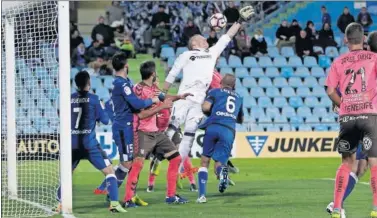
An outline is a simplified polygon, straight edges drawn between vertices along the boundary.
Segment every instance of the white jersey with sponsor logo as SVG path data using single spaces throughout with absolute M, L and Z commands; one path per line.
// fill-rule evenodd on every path
M 178 94 L 190 93 L 194 95 L 187 98 L 192 101 L 197 103 L 202 104 L 205 98 L 207 91 L 212 80 L 213 74 L 217 59 L 228 44 L 231 39 L 227 34 L 224 34 L 218 41 L 216 44 L 208 49 L 196 49 L 184 52 L 176 60 L 166 79 L 166 82 L 173 83 L 181 71 L 183 72 L 183 77 L 181 83 L 179 87 Z

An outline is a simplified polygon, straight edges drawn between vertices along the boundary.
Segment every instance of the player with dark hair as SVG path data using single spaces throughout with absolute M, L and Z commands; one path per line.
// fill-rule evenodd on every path
M 118 201 L 118 188 L 117 179 L 110 161 L 106 153 L 102 149 L 97 141 L 95 129 L 97 121 L 105 124 L 109 124 L 109 119 L 99 98 L 97 95 L 89 93 L 90 87 L 91 86 L 89 74 L 85 71 L 80 71 L 75 77 L 75 81 L 77 88 L 77 92 L 71 95 L 71 123 L 72 145 L 72 170 L 74 170 L 78 165 L 81 159 L 88 159 L 94 167 L 103 172 L 106 177 L 105 180 L 108 186 L 107 188 L 109 195 L 110 205 L 109 210 L 113 212 L 127 212 L 120 204 Z M 61 191 L 59 186 L 58 193 L 58 198 L 60 202 Z
M 332 213 L 332 218 L 340 218 L 343 198 L 345 194 L 349 180 L 349 176 L 356 162 L 356 152 L 359 144 L 360 136 L 362 137 L 362 149 L 367 155 L 371 171 L 371 187 L 373 194 L 373 209 L 371 213 L 371 218 L 377 218 L 377 130 L 376 126 L 377 120 L 377 89 L 376 85 L 377 79 L 377 54 L 363 50 L 363 44 L 364 32 L 362 26 L 357 23 L 351 23 L 346 27 L 345 35 L 350 52 L 339 57 L 332 63 L 329 74 L 326 81 L 326 90 L 328 95 L 333 102 L 339 109 L 340 132 L 337 142 L 338 151 L 342 154 L 342 162 L 336 174 L 334 192 L 334 210 Z M 338 86 L 342 99 L 339 95 L 336 90 Z
M 141 111 L 134 115 L 134 138 L 135 158 L 133 161 L 131 170 L 127 180 L 125 201 L 125 206 L 130 207 L 135 207 L 136 205 L 132 199 L 135 194 L 136 187 L 138 183 L 139 175 L 143 167 L 145 158 L 147 157 L 153 152 L 161 154 L 169 161 L 169 165 L 167 175 L 167 189 L 165 202 L 169 204 L 178 204 L 187 203 L 188 201 L 176 194 L 176 182 L 178 173 L 178 169 L 181 162 L 181 157 L 176 147 L 170 139 L 162 132 L 158 131 L 157 122 L 157 113 L 164 109 L 171 108 L 173 101 L 184 99 L 191 94 L 184 94 L 177 96 L 159 95 L 160 99 L 163 103 Z M 155 84 L 156 76 L 156 67 L 154 61 L 148 61 L 141 64 L 140 70 L 142 81 L 134 87 L 134 91 L 139 98 L 146 99 L 153 97 L 156 93 L 160 92 L 158 88 Z
M 372 51 L 373 52 L 377 53 L 377 31 L 374 31 L 369 34 L 367 42 L 368 46 L 368 50 Z
M 115 174 L 118 180 L 118 187 L 122 184 L 131 167 L 134 156 L 133 119 L 134 113 L 151 106 L 155 103 L 159 103 L 159 98 L 153 95 L 145 99 L 139 99 L 135 94 L 133 90 L 133 86 L 128 76 L 128 69 L 127 58 L 123 53 L 114 55 L 112 62 L 113 67 L 116 72 L 114 81 L 113 82 L 113 87 L 111 99 L 113 104 L 114 114 L 112 126 L 113 139 L 118 148 L 120 160 L 120 163 L 116 169 Z M 101 188 L 106 187 L 106 181 L 105 180 L 95 191 L 95 193 L 101 192 Z M 145 202 L 136 197 L 133 201 L 145 206 Z
M 201 129 L 205 129 L 205 135 L 203 141 L 203 151 L 201 159 L 201 166 L 198 173 L 199 197 L 196 203 L 206 203 L 206 186 L 208 178 L 208 169 L 211 157 L 215 162 L 215 170 L 216 174 L 219 178 L 219 192 L 224 192 L 228 184 L 228 170 L 227 163 L 230 156 L 235 136 L 235 131 L 236 123 L 242 123 L 243 121 L 242 98 L 234 91 L 236 78 L 231 74 L 226 74 L 221 82 L 221 88 L 211 90 L 208 94 L 202 106 L 203 113 L 209 114 L 208 119 L 198 127 Z

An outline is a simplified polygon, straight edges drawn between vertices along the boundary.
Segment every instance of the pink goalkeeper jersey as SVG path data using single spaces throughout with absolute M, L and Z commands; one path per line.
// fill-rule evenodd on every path
M 339 90 L 341 94 L 342 99 L 339 111 L 339 115 L 347 115 L 370 114 L 377 114 L 377 60 L 377 54 L 368 51 L 358 50 L 349 52 L 337 58 L 332 64 L 326 82 L 326 86 L 336 88 L 339 86 Z
M 139 118 L 135 113 L 134 118 L 134 131 L 141 130 L 139 131 L 148 132 L 156 132 L 160 129 L 157 126 L 157 114 L 153 115 L 150 117 L 143 119 L 139 119 Z M 141 82 L 134 86 L 134 91 L 137 97 L 141 99 L 144 99 L 153 98 L 155 94 L 154 94 L 157 89 L 158 91 L 158 87 L 154 85 L 153 86 L 149 86 Z M 155 104 L 151 106 L 152 108 L 158 106 Z

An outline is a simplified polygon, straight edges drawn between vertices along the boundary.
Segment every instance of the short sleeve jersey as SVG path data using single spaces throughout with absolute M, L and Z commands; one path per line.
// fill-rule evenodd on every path
M 327 78 L 325 83 L 327 87 L 338 88 L 342 99 L 339 111 L 339 115 L 347 115 L 370 114 L 377 114 L 377 88 L 376 84 L 377 72 L 377 54 L 368 51 L 360 50 L 355 51 L 351 51 L 337 58 L 332 64 Z

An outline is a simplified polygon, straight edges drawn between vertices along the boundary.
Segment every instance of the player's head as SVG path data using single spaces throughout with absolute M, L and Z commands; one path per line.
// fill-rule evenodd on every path
M 91 86 L 90 80 L 90 76 L 88 72 L 86 71 L 81 71 L 77 73 L 75 77 L 75 83 L 78 91 L 89 91 L 90 89 L 90 84 Z
M 126 72 L 124 73 L 128 74 L 128 67 L 127 58 L 125 54 L 123 53 L 118 53 L 120 54 L 115 54 L 112 59 L 112 65 L 114 69 L 117 73 L 120 72 Z
M 345 39 L 349 46 L 363 46 L 364 36 L 364 32 L 363 28 L 360 23 L 353 22 L 346 27 L 345 34 Z
M 189 39 L 189 41 L 188 46 L 190 50 L 197 49 L 207 49 L 209 46 L 206 39 L 202 36 L 198 34 L 197 34 L 193 36 Z
M 368 50 L 372 51 L 373 52 L 377 53 L 377 31 L 374 31 L 369 34 L 367 42 L 368 46 Z
M 221 81 L 221 87 L 224 88 L 229 88 L 233 90 L 235 89 L 236 78 L 235 77 L 233 74 L 225 74 L 225 75 Z
M 156 66 L 154 62 L 152 61 L 145 61 L 147 62 L 143 62 L 140 66 L 140 72 L 142 80 L 147 80 L 152 79 L 152 82 L 155 82 L 156 80 L 157 75 L 156 72 Z

